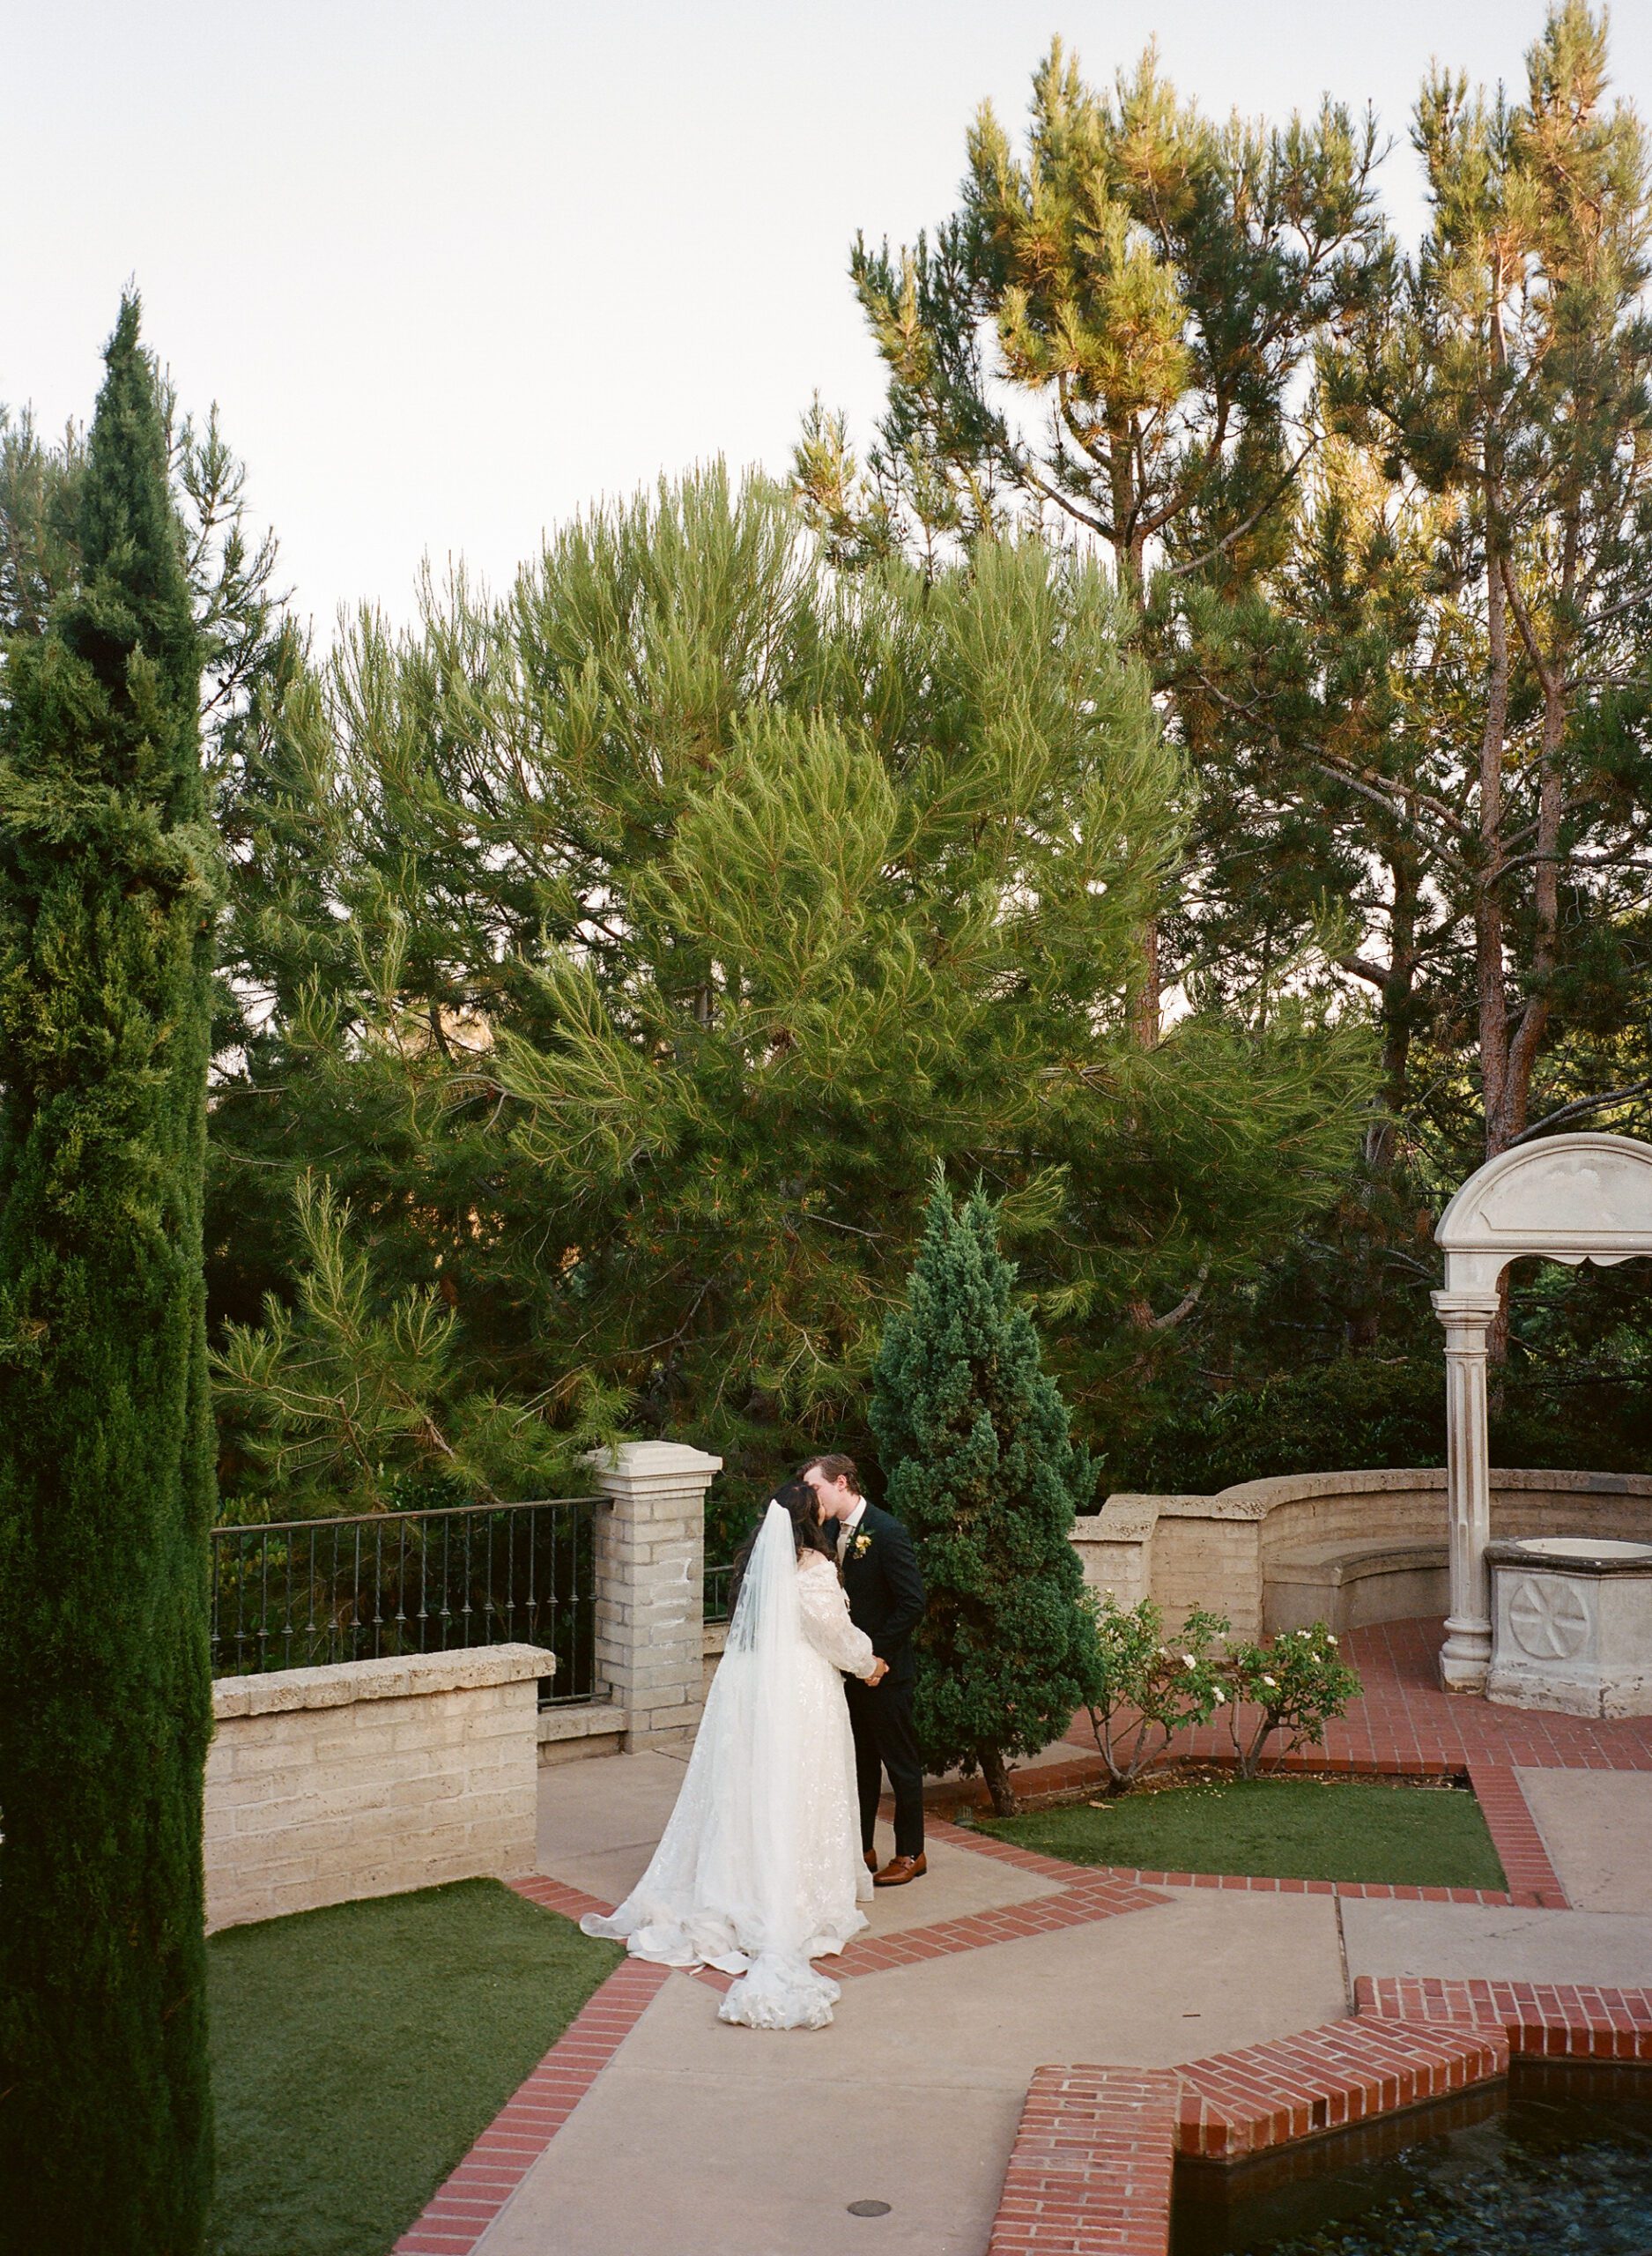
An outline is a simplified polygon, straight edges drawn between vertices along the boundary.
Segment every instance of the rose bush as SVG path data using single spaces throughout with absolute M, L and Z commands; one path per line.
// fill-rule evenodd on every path
M 1361 1690 L 1359 1677 L 1340 1658 L 1337 1639 L 1323 1622 L 1258 1641 L 1232 1639 L 1227 1619 L 1201 1608 L 1189 1613 L 1179 1632 L 1166 1637 L 1162 1610 L 1151 1599 L 1121 1608 L 1113 1592 L 1085 1591 L 1083 1601 L 1094 1622 L 1099 1658 L 1097 1688 L 1085 1708 L 1111 1792 L 1121 1792 L 1164 1759 L 1177 1733 L 1225 1713 L 1241 1776 L 1256 1777 L 1270 1743 L 1285 1734 L 1274 1751 L 1279 1756 L 1304 1744 L 1322 1745 L 1326 1722 L 1342 1716 Z
M 1256 1777 L 1269 1741 L 1282 1732 L 1289 1735 L 1275 1751 L 1279 1756 L 1304 1744 L 1322 1745 L 1327 1721 L 1342 1716 L 1362 1688 L 1357 1673 L 1342 1661 L 1336 1636 L 1322 1622 L 1308 1628 L 1281 1632 L 1267 1642 L 1239 1641 L 1228 1644 L 1226 1675 L 1232 1698 L 1226 1713 L 1241 1776 Z
M 1110 1591 L 1099 1594 L 1086 1589 L 1083 1599 L 1094 1621 L 1100 1656 L 1097 1691 L 1085 1706 L 1096 1743 L 1107 1766 L 1108 1791 L 1121 1791 L 1162 1758 L 1174 1737 L 1184 1728 L 1205 1723 L 1231 1697 L 1223 1681 L 1223 1657 L 1217 1645 L 1230 1626 L 1226 1618 L 1196 1608 L 1174 1640 L 1164 1639 L 1162 1610 L 1150 1599 L 1124 1610 Z

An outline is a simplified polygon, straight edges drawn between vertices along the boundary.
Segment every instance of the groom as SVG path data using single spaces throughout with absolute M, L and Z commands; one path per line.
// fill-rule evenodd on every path
M 865 1501 L 853 1459 L 830 1453 L 809 1461 L 799 1476 L 815 1491 L 824 1520 L 837 1524 L 836 1550 L 851 1621 L 870 1636 L 879 1665 L 870 1680 L 844 1680 L 854 1740 L 864 1859 L 878 1888 L 907 1884 L 927 1872 L 923 1842 L 922 1769 L 912 1717 L 915 1662 L 910 1638 L 924 1612 L 925 1594 L 910 1537 L 901 1521 Z M 886 1770 L 894 1800 L 895 1857 L 879 1870 L 872 1843 L 882 1774 Z

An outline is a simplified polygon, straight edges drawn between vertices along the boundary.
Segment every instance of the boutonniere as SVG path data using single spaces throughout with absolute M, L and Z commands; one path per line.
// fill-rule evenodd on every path
M 858 1532 L 854 1538 L 851 1547 L 854 1555 L 858 1558 L 862 1556 L 870 1549 L 872 1539 L 869 1532 Z

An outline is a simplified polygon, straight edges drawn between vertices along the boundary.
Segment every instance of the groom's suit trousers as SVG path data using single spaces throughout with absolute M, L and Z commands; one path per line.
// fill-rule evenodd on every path
M 863 1848 L 871 1849 L 883 1773 L 887 1771 L 894 1803 L 894 1844 L 896 1856 L 916 1856 L 923 1851 L 922 1766 L 913 1720 L 911 1688 L 887 1678 L 874 1688 L 854 1678 L 845 1681 L 854 1740 Z

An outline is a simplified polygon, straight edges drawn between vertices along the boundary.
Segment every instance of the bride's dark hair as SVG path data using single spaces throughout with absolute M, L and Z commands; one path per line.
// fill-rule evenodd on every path
M 790 1516 L 795 1548 L 799 1556 L 811 1548 L 835 1560 L 835 1545 L 820 1521 L 818 1499 L 813 1489 L 802 1479 L 790 1479 L 781 1485 L 769 1501 L 781 1504 Z M 730 1579 L 728 1604 L 731 1616 L 742 1581 L 767 1507 L 736 1558 Z

